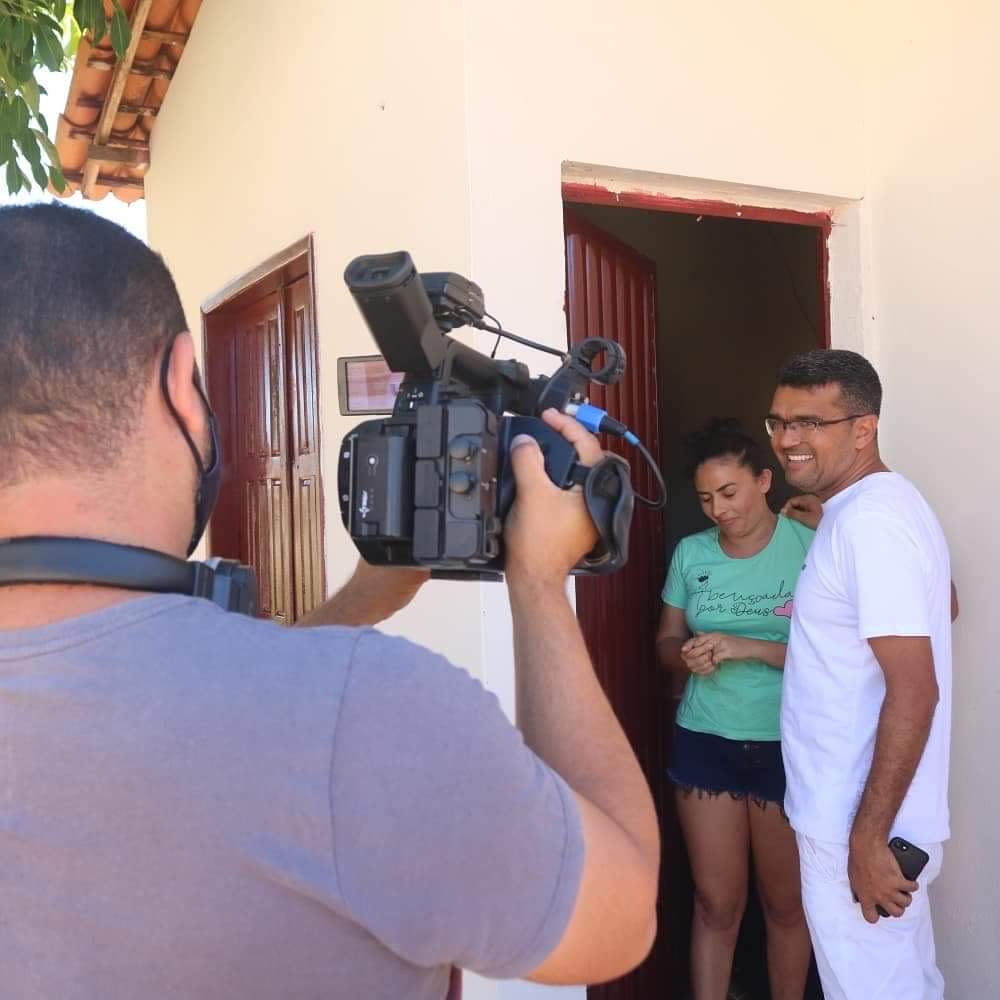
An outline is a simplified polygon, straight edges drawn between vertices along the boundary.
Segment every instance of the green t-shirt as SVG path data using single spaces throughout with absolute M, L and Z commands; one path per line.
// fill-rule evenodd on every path
M 814 533 L 811 529 L 780 515 L 772 538 L 765 548 L 749 559 L 726 556 L 719 543 L 719 529 L 715 527 L 682 539 L 674 553 L 662 594 L 662 602 L 684 610 L 691 634 L 721 632 L 742 637 L 788 643 L 794 590 Z M 709 676 L 689 675 L 676 722 L 688 729 L 732 739 L 762 741 L 778 740 L 782 671 L 757 660 L 737 660 L 725 662 Z

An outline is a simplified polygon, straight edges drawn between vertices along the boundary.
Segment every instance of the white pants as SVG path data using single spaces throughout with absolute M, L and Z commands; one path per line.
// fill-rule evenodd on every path
M 901 918 L 882 918 L 873 926 L 864 919 L 860 906 L 854 902 L 848 878 L 848 847 L 797 835 L 802 881 L 803 904 L 826 1000 L 943 1000 L 945 983 L 936 963 L 928 888 L 941 870 L 942 845 L 920 845 L 931 857 L 919 880 L 920 888 Z

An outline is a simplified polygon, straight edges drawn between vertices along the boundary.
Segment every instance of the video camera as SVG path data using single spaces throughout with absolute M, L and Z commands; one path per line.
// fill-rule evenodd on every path
M 624 566 L 628 555 L 628 537 L 635 500 L 627 461 L 609 452 L 595 467 L 582 466 L 572 445 L 539 418 L 550 407 L 574 416 L 591 430 L 620 434 L 650 456 L 632 432 L 586 401 L 589 383 L 613 384 L 625 373 L 625 351 L 613 340 L 590 338 L 563 353 L 506 332 L 486 311 L 482 291 L 476 284 L 454 273 L 418 274 L 408 252 L 356 257 L 345 270 L 345 281 L 391 371 L 404 373 L 391 417 L 359 423 L 344 439 L 339 457 L 338 486 L 343 521 L 362 557 L 371 564 L 427 567 L 440 577 L 498 579 L 503 568 L 502 524 L 514 500 L 515 484 L 509 459 L 511 440 L 524 433 L 539 441 L 549 478 L 562 489 L 580 485 L 600 538 L 596 547 L 573 569 L 576 574 L 610 573 Z M 532 377 L 523 362 L 495 359 L 449 337 L 448 331 L 466 324 L 559 356 L 562 363 L 553 375 Z

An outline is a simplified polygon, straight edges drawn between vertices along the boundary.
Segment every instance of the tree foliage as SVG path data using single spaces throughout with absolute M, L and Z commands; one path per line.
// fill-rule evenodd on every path
M 44 189 L 50 185 L 59 192 L 65 191 L 66 183 L 48 125 L 40 109 L 40 97 L 46 92 L 37 79 L 42 70 L 58 71 L 66 68 L 74 56 L 81 34 L 86 33 L 98 40 L 109 34 L 117 57 L 121 58 L 128 46 L 131 34 L 129 22 L 119 0 L 113 0 L 113 12 L 109 19 L 102 0 L 0 0 L 0 170 L 11 195 L 34 186 Z

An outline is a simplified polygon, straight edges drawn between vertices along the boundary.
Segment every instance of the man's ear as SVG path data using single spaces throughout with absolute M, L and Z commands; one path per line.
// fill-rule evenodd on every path
M 869 414 L 855 420 L 854 434 L 855 446 L 856 450 L 860 451 L 871 445 L 875 441 L 877 434 L 879 417 L 874 414 Z
M 195 385 L 196 367 L 194 344 L 189 332 L 182 332 L 174 339 L 166 369 L 166 388 L 172 405 L 178 417 L 196 442 L 203 437 L 206 417 L 204 408 Z

